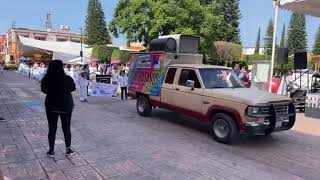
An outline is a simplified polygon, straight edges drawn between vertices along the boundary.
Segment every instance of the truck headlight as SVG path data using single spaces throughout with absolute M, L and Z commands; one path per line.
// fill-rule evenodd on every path
M 271 110 L 270 106 L 248 106 L 246 111 L 248 116 L 251 117 L 267 117 L 271 116 Z

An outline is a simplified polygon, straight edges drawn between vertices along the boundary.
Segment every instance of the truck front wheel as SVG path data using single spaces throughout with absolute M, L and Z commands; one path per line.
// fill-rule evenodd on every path
M 226 144 L 230 143 L 238 138 L 239 134 L 239 131 L 237 126 L 235 122 L 232 117 L 227 114 L 223 113 L 218 113 L 214 115 L 211 120 L 211 125 L 210 130 L 213 137 L 216 141 L 221 143 Z
M 136 107 L 138 114 L 145 117 L 150 116 L 152 109 L 152 107 L 148 100 L 145 96 L 139 96 L 137 100 Z

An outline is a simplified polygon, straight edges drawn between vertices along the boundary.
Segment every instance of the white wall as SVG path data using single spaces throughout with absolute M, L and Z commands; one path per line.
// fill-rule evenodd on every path
M 253 55 L 255 50 L 255 48 L 253 47 L 244 47 L 242 50 L 242 54 L 247 55 Z M 264 48 L 260 48 L 259 50 L 259 54 L 262 55 L 264 55 Z

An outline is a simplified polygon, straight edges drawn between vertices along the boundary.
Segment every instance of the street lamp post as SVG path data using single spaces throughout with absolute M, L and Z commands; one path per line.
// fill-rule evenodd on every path
M 83 31 L 82 33 L 83 29 L 84 28 L 77 28 L 80 29 L 81 37 L 80 41 L 81 45 L 80 55 L 81 61 L 82 63 L 83 59 Z
M 269 91 L 271 94 L 272 90 L 272 80 L 274 69 L 273 71 L 274 66 L 275 56 L 275 46 L 276 34 L 277 24 L 278 16 L 279 2 L 281 1 L 277 0 L 273 0 L 273 4 L 275 9 L 274 26 L 273 38 L 272 47 L 272 51 L 271 64 L 269 78 L 270 79 L 269 82 L 270 82 L 269 85 Z

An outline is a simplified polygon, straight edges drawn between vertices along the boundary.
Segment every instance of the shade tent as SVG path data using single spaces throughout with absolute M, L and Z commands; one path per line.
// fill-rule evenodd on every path
M 53 58 L 51 59 L 55 60 L 57 59 L 62 61 L 65 64 L 86 64 L 90 63 L 91 59 L 86 57 L 82 57 L 82 61 L 81 62 L 81 57 L 75 55 L 62 53 L 57 52 L 53 52 Z
M 80 54 L 81 49 L 81 45 L 82 44 L 69 41 L 62 42 L 50 41 L 46 41 L 38 40 L 21 36 L 19 36 L 20 42 L 21 43 L 26 46 L 32 47 L 49 51 L 53 52 L 57 52 L 67 54 L 79 56 Z M 86 57 L 90 57 L 92 50 L 92 48 L 88 48 L 87 45 L 83 45 L 83 56 Z
M 68 61 L 70 64 L 87 64 L 91 62 L 91 59 L 90 58 L 82 57 L 82 60 L 81 57 L 77 57 L 77 58 L 72 59 Z
M 60 60 L 65 64 L 69 64 L 69 61 L 78 57 L 78 55 L 74 55 L 70 54 L 57 52 L 53 52 L 53 56 L 52 59 L 54 60 L 58 60 L 56 59 Z
M 288 10 L 299 13 L 314 16 L 320 16 L 320 0 L 280 0 L 279 6 L 282 8 L 288 9 Z
M 121 60 L 111 60 L 111 64 L 117 64 L 121 63 Z
M 313 16 L 320 17 L 320 0 L 273 0 L 273 4 L 275 8 L 274 28 L 272 54 L 271 66 L 271 70 L 269 79 L 271 80 L 273 76 L 273 72 L 275 57 L 275 46 L 276 34 L 278 15 L 278 9 L 281 8 L 289 10 L 293 12 L 309 15 Z M 269 92 L 271 92 L 272 83 L 269 83 Z

